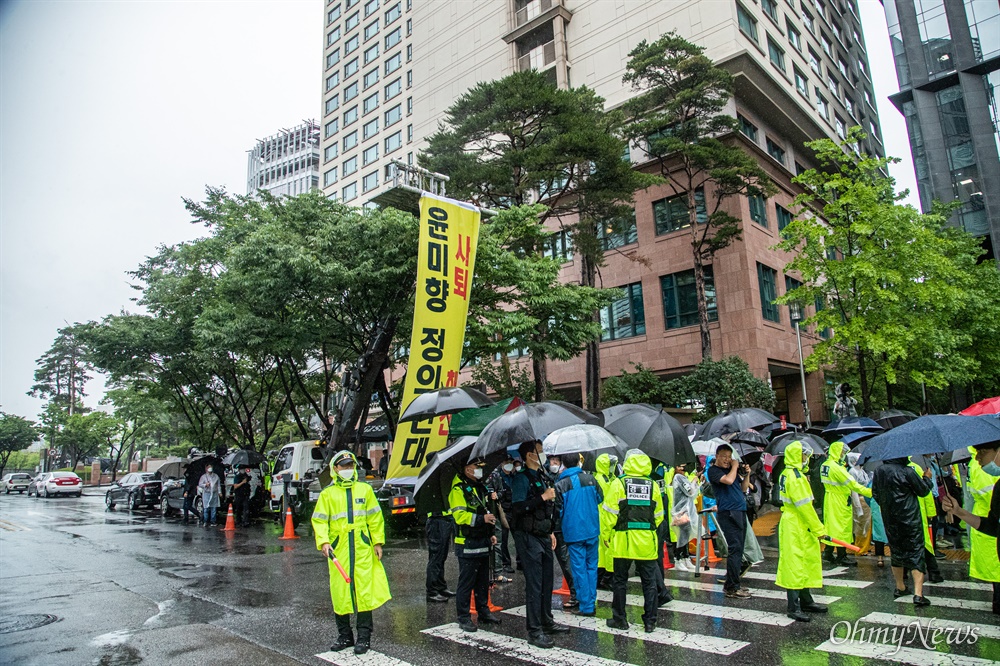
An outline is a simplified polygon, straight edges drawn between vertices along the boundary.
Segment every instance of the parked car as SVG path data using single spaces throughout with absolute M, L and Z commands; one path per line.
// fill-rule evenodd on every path
M 5 493 L 9 494 L 13 491 L 20 493 L 24 493 L 28 488 L 32 480 L 31 475 L 26 473 L 8 473 L 3 478 L 1 482 Z
M 115 482 L 107 491 L 105 500 L 107 508 L 114 508 L 117 503 L 124 503 L 131 510 L 139 509 L 143 506 L 155 506 L 160 502 L 161 488 L 161 481 L 155 473 L 149 472 L 134 472 L 126 475 L 121 479 Z
M 79 476 L 72 472 L 43 472 L 38 475 L 29 483 L 27 493 L 30 497 L 33 493 L 36 497 L 50 497 L 54 495 L 72 495 L 78 497 L 82 496 L 82 481 Z

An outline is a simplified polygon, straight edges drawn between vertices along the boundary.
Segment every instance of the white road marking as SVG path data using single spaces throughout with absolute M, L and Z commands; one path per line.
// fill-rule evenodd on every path
M 659 627 L 650 633 L 645 633 L 641 625 L 632 624 L 628 630 L 624 630 L 608 627 L 604 618 L 584 617 L 561 611 L 553 610 L 553 617 L 557 623 L 583 629 L 633 638 L 643 641 L 695 650 L 728 656 L 747 646 L 748 642 L 684 632 Z M 524 605 L 510 609 L 506 609 L 502 612 L 524 617 L 526 612 Z
M 948 628 L 953 628 L 957 630 L 977 629 L 979 637 L 987 638 L 1000 639 L 1000 626 L 972 623 L 960 620 L 946 619 L 874 612 L 863 617 L 858 621 L 902 627 L 910 625 L 914 622 L 918 622 L 926 629 L 933 629 L 937 627 Z
M 685 614 L 697 615 L 715 619 L 717 618 L 768 625 L 787 626 L 795 622 L 785 614 L 741 608 L 704 604 L 679 600 L 674 600 L 660 607 L 660 611 L 670 611 Z M 626 595 L 626 604 L 633 606 L 644 606 L 644 598 L 639 595 Z M 598 600 L 610 603 L 614 597 L 612 592 L 598 589 L 597 596 Z
M 336 652 L 331 651 L 315 655 L 319 659 L 332 663 L 338 666 L 410 666 L 409 663 L 371 650 L 364 655 L 355 655 L 350 647 L 349 648 L 344 650 Z
M 449 624 L 422 630 L 422 633 L 465 645 L 475 647 L 488 652 L 543 666 L 632 666 L 624 662 L 616 661 L 561 648 L 540 649 L 532 646 L 525 640 L 483 630 L 473 633 L 467 633 L 460 629 L 456 623 Z
M 975 610 L 979 611 L 992 612 L 992 603 L 988 602 L 950 598 L 931 595 L 928 597 L 931 603 L 930 608 L 938 607 L 951 608 L 965 610 Z M 912 595 L 907 595 L 894 600 L 898 603 L 903 603 L 912 604 Z
M 724 586 L 719 584 L 672 578 L 666 578 L 665 581 L 668 586 L 671 585 L 682 588 L 722 593 L 724 592 Z M 758 598 L 786 600 L 787 596 L 784 590 L 771 590 L 755 588 L 748 588 L 754 597 Z M 827 604 L 833 603 L 841 599 L 842 597 L 813 594 L 813 598 L 816 603 Z M 636 577 L 630 577 L 629 582 L 640 582 L 640 578 Z
M 867 659 L 878 659 L 916 666 L 995 666 L 998 662 L 982 658 L 951 654 L 919 648 L 899 647 L 895 644 L 861 643 L 851 643 L 835 644 L 831 641 L 826 641 L 814 649 L 832 653 L 861 657 Z
M 824 586 L 846 587 L 863 589 L 873 584 L 873 582 L 847 579 L 827 578 L 832 573 L 828 571 L 824 571 Z M 757 572 L 751 571 L 742 575 L 741 579 L 761 580 L 774 583 L 776 577 L 776 573 Z M 726 574 L 725 570 L 712 569 L 708 571 L 702 571 L 703 574 L 710 574 L 715 576 L 724 577 Z M 838 575 L 844 572 L 837 572 Z
M 940 583 L 933 583 L 925 581 L 924 584 L 925 587 L 933 587 L 961 589 L 992 592 L 992 583 L 980 583 L 968 581 L 947 581 Z

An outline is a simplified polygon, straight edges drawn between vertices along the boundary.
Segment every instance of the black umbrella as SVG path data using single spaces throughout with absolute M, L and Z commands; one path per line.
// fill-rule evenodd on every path
M 576 406 L 560 401 L 545 401 L 540 403 L 529 403 L 501 415 L 489 423 L 480 434 L 473 451 L 475 457 L 485 457 L 498 452 L 506 452 L 507 447 L 527 441 L 541 441 L 550 433 L 563 427 L 584 423 L 595 425 L 602 425 L 603 417 L 592 414 Z
M 764 449 L 769 443 L 767 436 L 755 430 L 745 430 L 729 435 L 724 435 L 722 438 L 731 443 L 739 443 L 746 444 Z
M 444 488 L 449 487 L 454 476 L 458 474 L 470 458 L 470 453 L 476 442 L 476 437 L 463 436 L 444 448 L 429 455 L 425 466 L 420 472 L 414 487 L 414 496 L 423 491 L 433 493 L 438 492 L 442 493 L 442 499 L 446 499 L 448 493 Z
M 786 422 L 784 429 L 780 421 L 778 422 L 769 424 L 765 426 L 755 429 L 769 438 L 769 440 L 790 432 L 798 432 L 803 431 L 801 427 L 795 424 Z
M 940 462 L 941 467 L 946 467 L 951 465 L 970 461 L 972 457 L 972 454 L 967 447 L 941 455 Z
M 683 425 L 685 431 L 691 441 L 697 439 L 700 431 L 703 427 L 703 424 L 693 423 L 689 423 Z
M 818 436 L 810 433 L 801 433 L 791 432 L 777 437 L 771 441 L 764 452 L 774 456 L 783 455 L 785 448 L 794 441 L 800 441 L 808 445 L 813 449 L 814 455 L 825 454 L 829 448 L 829 443 Z
M 496 403 L 478 390 L 466 387 L 446 387 L 418 395 L 409 403 L 399 418 L 399 422 L 417 421 L 444 415 L 457 413 L 468 409 L 492 406 Z
M 881 432 L 885 429 L 872 419 L 861 417 L 847 417 L 832 422 L 826 427 L 822 431 L 823 436 L 828 439 L 834 441 L 842 435 L 855 432 Z
M 223 458 L 222 462 L 234 468 L 248 466 L 253 468 L 258 466 L 265 461 L 264 456 L 254 450 L 240 449 L 228 454 Z
M 608 431 L 620 437 L 630 446 L 641 450 L 649 456 L 668 466 L 675 466 L 679 464 L 695 464 L 696 457 L 684 428 L 676 419 L 659 409 L 645 407 L 637 405 L 617 419 L 604 425 Z
M 870 418 L 875 421 L 885 429 L 888 430 L 918 418 L 918 415 L 910 411 L 894 409 L 887 409 L 872 415 Z
M 1000 419 L 994 416 L 930 415 L 920 417 L 915 420 L 881 434 L 866 442 L 861 462 L 863 464 L 870 460 L 883 460 L 913 456 L 924 454 L 947 453 L 970 446 L 1000 441 Z
M 699 434 L 699 439 L 705 439 L 746 430 L 755 429 L 779 421 L 778 417 L 764 410 L 756 408 L 740 408 L 725 411 L 707 420 Z

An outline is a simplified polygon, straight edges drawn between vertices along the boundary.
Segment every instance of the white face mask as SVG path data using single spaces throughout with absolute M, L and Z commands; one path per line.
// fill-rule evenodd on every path
M 551 473 L 556 474 L 560 472 L 561 470 L 561 465 L 553 462 L 549 465 L 549 469 Z
M 483 469 L 478 467 L 477 467 L 473 470 L 473 474 L 474 478 L 478 479 L 482 479 L 483 477 Z
M 503 470 L 508 473 L 512 472 L 514 469 L 514 465 L 512 464 L 507 464 L 503 465 Z
M 354 469 L 338 469 L 338 474 L 342 479 L 347 480 L 352 480 L 354 473 Z
M 213 473 L 213 469 L 211 468 L 206 468 L 206 472 L 207 474 L 211 474 Z

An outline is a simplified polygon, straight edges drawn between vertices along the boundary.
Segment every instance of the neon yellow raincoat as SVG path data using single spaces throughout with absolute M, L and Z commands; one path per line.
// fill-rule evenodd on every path
M 996 555 L 996 538 L 975 530 L 971 530 L 971 543 L 970 576 L 987 582 L 1000 583 L 1000 563 Z M 993 488 L 997 479 L 984 471 L 975 458 L 975 450 L 970 447 L 972 458 L 968 465 L 969 475 L 968 489 L 973 499 L 974 503 L 971 513 L 983 517 L 988 515 L 992 498 Z
M 813 506 L 813 497 L 808 478 L 804 470 L 802 442 L 794 441 L 785 448 L 785 467 L 778 480 L 782 515 L 778 525 L 779 535 L 779 557 L 776 584 L 786 589 L 822 588 L 822 558 L 819 537 L 824 536 L 826 528 L 820 520 Z
M 841 440 L 832 444 L 829 450 L 829 456 L 820 469 L 821 480 L 825 487 L 823 507 L 823 519 L 828 536 L 853 544 L 853 509 L 851 501 L 851 491 L 855 492 L 865 497 L 871 497 L 871 490 L 856 481 L 842 463 L 846 459 L 847 447 Z
M 610 552 L 613 558 L 640 560 L 657 560 L 657 529 L 664 518 L 663 502 L 656 483 L 650 479 L 651 461 L 647 455 L 637 450 L 631 450 L 625 459 L 624 476 L 610 484 L 601 507 L 601 533 L 611 533 Z M 626 525 L 619 525 L 619 519 L 623 511 L 629 511 L 630 519 Z M 652 520 L 631 520 L 632 514 L 640 515 L 648 513 Z
M 334 472 L 334 481 L 321 492 L 311 519 L 318 551 L 327 543 L 332 545 L 335 556 L 352 581 L 347 583 L 332 561 L 328 562 L 332 603 L 335 613 L 343 615 L 378 608 L 391 598 L 385 570 L 375 553 L 374 546 L 385 544 L 384 518 L 372 488 L 368 483 L 357 481 L 357 466 L 351 480 L 345 480 Z M 335 455 L 332 465 L 348 456 L 357 464 L 355 457 L 350 452 L 342 451 Z
M 933 492 L 918 498 L 917 497 L 921 515 L 921 523 L 924 540 L 924 547 L 933 555 L 935 550 L 928 527 L 928 519 L 937 515 L 934 501 Z M 911 460 L 908 467 L 913 468 L 917 475 L 923 477 L 924 470 L 916 463 Z
M 607 497 L 611 484 L 617 480 L 610 468 L 610 455 L 602 454 L 596 458 L 595 467 L 595 480 L 600 488 L 603 497 Z M 613 573 L 613 557 L 610 551 L 611 529 L 606 529 L 603 521 L 601 520 L 598 556 L 598 567 Z

